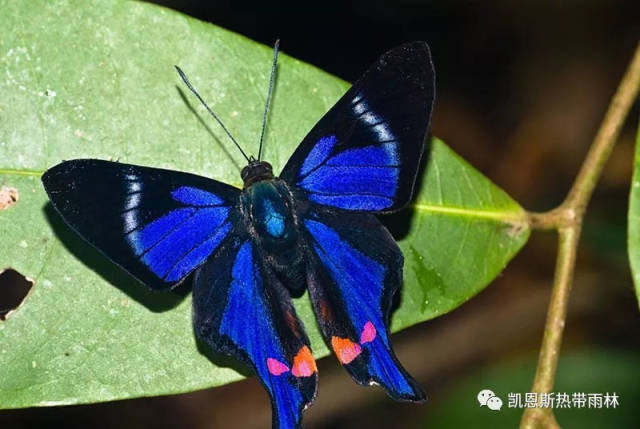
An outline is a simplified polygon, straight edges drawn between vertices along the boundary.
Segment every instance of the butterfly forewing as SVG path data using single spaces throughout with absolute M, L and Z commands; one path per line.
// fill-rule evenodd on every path
M 311 200 L 316 203 L 351 211 L 389 212 L 397 210 L 409 202 L 425 145 L 434 96 L 434 73 L 428 46 L 422 42 L 413 42 L 394 49 L 381 56 L 309 132 L 284 168 L 280 177 L 298 190 L 298 197 Z
M 140 281 L 153 289 L 164 289 L 174 286 L 205 261 L 227 235 L 237 215 L 235 207 L 240 190 L 216 181 L 187 173 L 88 159 L 64 162 L 48 170 L 42 179 L 50 200 L 67 224 L 110 259 Z

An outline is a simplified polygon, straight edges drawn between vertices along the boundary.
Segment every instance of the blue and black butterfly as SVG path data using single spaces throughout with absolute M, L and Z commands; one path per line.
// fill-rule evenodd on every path
M 273 409 L 273 427 L 284 429 L 300 427 L 302 412 L 316 396 L 317 373 L 308 338 L 290 300 L 308 291 L 325 341 L 356 382 L 363 385 L 379 384 L 396 400 L 423 401 L 426 395 L 399 363 L 390 344 L 389 322 L 392 299 L 402 282 L 403 255 L 389 232 L 374 215 L 395 212 L 410 202 L 427 135 L 434 97 L 434 73 L 428 45 L 415 41 L 398 47 L 382 55 L 309 132 L 277 178 L 269 162 L 247 156 L 248 165 L 242 169 L 243 189 L 187 173 L 91 159 L 68 160 L 48 170 L 41 179 L 54 207 L 73 230 L 131 275 L 155 291 L 170 289 L 194 272 L 193 318 L 196 335 L 216 352 L 230 356 L 253 368 L 270 396 Z M 223 126 L 178 68 L 185 83 Z M 276 43 L 271 83 L 274 75 L 277 53 Z

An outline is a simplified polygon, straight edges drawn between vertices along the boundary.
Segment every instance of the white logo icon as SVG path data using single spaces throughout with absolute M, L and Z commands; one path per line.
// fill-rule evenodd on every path
M 499 411 L 503 404 L 502 400 L 496 396 L 494 392 L 488 389 L 483 389 L 478 393 L 477 398 L 479 403 L 481 407 L 486 405 L 490 410 L 495 411 Z
M 501 408 L 503 404 L 502 400 L 498 397 L 496 396 L 492 396 L 487 402 L 487 406 L 490 410 L 495 411 L 499 411 Z

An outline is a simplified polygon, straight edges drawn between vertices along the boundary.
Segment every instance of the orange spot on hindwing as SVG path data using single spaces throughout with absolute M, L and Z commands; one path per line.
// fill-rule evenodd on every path
M 293 363 L 292 374 L 296 377 L 307 377 L 313 375 L 317 370 L 316 364 L 310 350 L 307 346 L 303 346 L 298 352 L 294 358 Z
M 334 351 L 339 361 L 343 364 L 347 364 L 354 360 L 362 351 L 360 345 L 349 340 L 349 339 L 333 336 L 331 340 L 331 344 Z

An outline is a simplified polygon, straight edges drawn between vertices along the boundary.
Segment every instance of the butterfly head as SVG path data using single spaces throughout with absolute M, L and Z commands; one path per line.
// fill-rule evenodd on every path
M 242 169 L 241 174 L 242 179 L 244 184 L 244 188 L 248 187 L 252 184 L 259 181 L 266 180 L 274 179 L 272 167 L 268 162 L 255 160 L 252 158 L 247 166 Z

